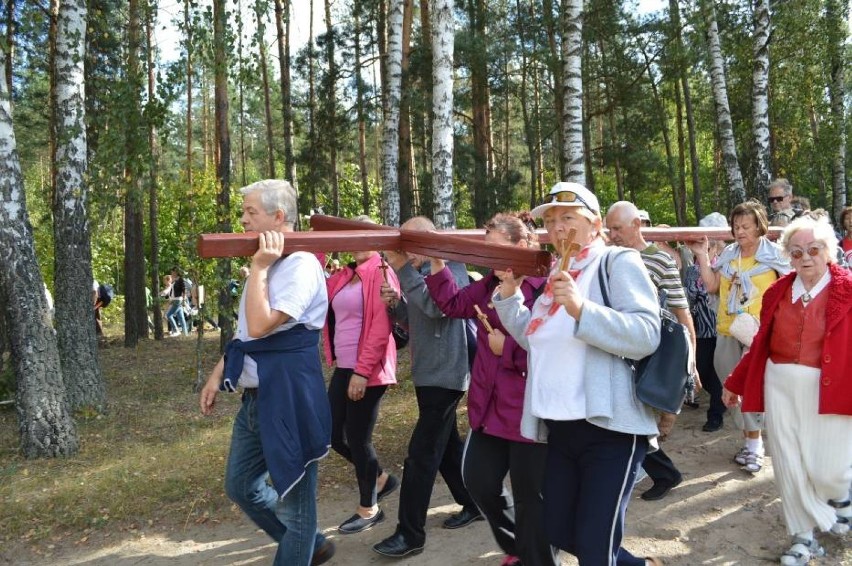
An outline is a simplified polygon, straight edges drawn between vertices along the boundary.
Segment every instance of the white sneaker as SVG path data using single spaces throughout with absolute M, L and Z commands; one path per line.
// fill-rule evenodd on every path
M 846 535 L 850 530 L 850 522 L 849 518 L 843 517 L 837 517 L 837 521 L 834 523 L 830 529 L 830 532 L 835 535 L 842 536 Z
M 169 333 L 170 338 L 171 337 L 175 337 L 180 336 L 180 333 L 176 331 L 173 331 Z
M 780 557 L 780 563 L 784 566 L 805 566 L 813 558 L 820 557 L 825 555 L 825 551 L 816 540 L 806 540 L 798 537 L 794 537 L 792 547 Z

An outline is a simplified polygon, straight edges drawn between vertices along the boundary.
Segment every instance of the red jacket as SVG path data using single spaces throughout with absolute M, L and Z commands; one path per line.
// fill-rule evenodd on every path
M 338 292 L 351 281 L 356 273 L 361 278 L 364 309 L 362 326 L 359 339 L 355 373 L 368 378 L 367 386 L 396 384 L 395 374 L 397 358 L 396 346 L 391 333 L 391 323 L 386 306 L 380 297 L 380 288 L 385 279 L 380 268 L 381 259 L 378 253 L 354 269 L 348 266 L 331 276 L 327 281 L 329 306 L 326 324 L 323 329 L 323 346 L 328 365 L 332 365 L 335 361 L 333 339 L 334 314 L 331 305 L 333 299 Z M 398 290 L 399 284 L 394 270 L 388 267 L 387 272 L 388 280 L 392 287 Z
M 821 360 L 819 414 L 852 415 L 852 344 L 852 273 L 834 264 L 829 264 L 831 279 L 825 291 L 829 294 L 826 308 L 826 325 Z M 751 349 L 746 353 L 725 382 L 725 388 L 734 393 L 743 396 L 742 408 L 744 412 L 764 412 L 764 374 L 769 352 L 770 335 L 776 310 L 791 288 L 796 276 L 794 271 L 776 281 L 765 293 L 762 301 L 760 328 L 753 341 Z

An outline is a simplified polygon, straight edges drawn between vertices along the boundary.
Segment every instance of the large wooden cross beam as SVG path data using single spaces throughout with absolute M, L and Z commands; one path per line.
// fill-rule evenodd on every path
M 491 244 L 478 239 L 432 231 L 403 230 L 343 219 L 337 219 L 344 223 L 343 228 L 330 231 L 294 232 L 285 234 L 284 255 L 300 250 L 314 253 L 329 252 L 376 250 L 398 250 L 502 270 L 511 268 L 516 273 L 526 275 L 545 275 L 549 272 L 551 257 L 547 251 Z M 203 258 L 251 256 L 258 250 L 258 234 L 249 232 L 240 234 L 201 234 L 198 241 L 198 255 Z

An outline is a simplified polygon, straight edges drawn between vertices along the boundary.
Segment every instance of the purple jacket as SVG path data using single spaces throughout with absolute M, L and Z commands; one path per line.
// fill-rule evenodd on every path
M 481 280 L 459 289 L 450 271 L 446 268 L 442 271 L 424 278 L 432 298 L 446 316 L 457 318 L 472 318 L 478 321 L 477 352 L 474 360 L 468 396 L 468 416 L 472 429 L 500 438 L 527 443 L 532 442 L 521 435 L 520 428 L 527 371 L 527 354 L 503 327 L 491 303 L 491 297 L 500 280 L 491 271 Z M 506 337 L 502 355 L 497 357 L 489 348 L 487 331 L 477 317 L 474 305 L 478 305 L 494 329 L 499 329 Z M 526 277 L 521 286 L 525 305 L 531 308 L 547 279 L 540 277 Z

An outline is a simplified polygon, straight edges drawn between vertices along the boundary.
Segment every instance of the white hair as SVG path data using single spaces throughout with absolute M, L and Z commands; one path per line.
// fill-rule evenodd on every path
M 298 218 L 298 199 L 296 191 L 288 181 L 276 179 L 266 179 L 251 184 L 241 188 L 240 193 L 244 196 L 253 193 L 257 193 L 260 195 L 261 205 L 266 213 L 272 215 L 279 210 L 283 211 L 285 215 L 285 222 L 294 224 Z
M 789 246 L 791 238 L 800 230 L 812 230 L 815 241 L 824 245 L 827 253 L 829 263 L 835 262 L 837 257 L 838 241 L 833 228 L 826 217 L 822 216 L 816 219 L 810 216 L 806 215 L 796 219 L 787 226 L 784 230 L 779 241 L 785 251 L 789 253 Z
M 614 213 L 623 221 L 627 222 L 631 222 L 636 219 L 640 219 L 639 210 L 634 203 L 627 201 L 617 201 L 610 206 L 607 213 L 607 216 Z

